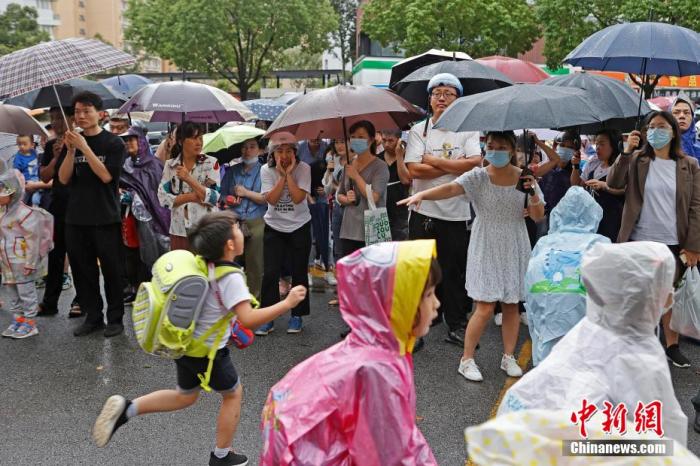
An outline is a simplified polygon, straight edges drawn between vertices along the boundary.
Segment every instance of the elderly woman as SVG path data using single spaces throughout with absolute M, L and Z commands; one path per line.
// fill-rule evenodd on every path
M 637 241 L 652 241 L 667 245 L 676 259 L 676 270 L 674 283 L 678 284 L 687 266 L 692 267 L 697 265 L 700 258 L 700 169 L 696 160 L 683 152 L 681 146 L 681 131 L 673 115 L 667 112 L 656 111 L 649 114 L 645 121 L 646 141 L 640 150 L 634 151 L 640 144 L 641 132 L 633 131 L 628 138 L 625 151 L 610 168 L 607 178 L 607 185 L 615 189 L 627 188 L 618 242 Z M 667 358 L 678 367 L 690 367 L 690 362 L 680 351 L 678 334 L 669 328 L 672 310 L 662 316 Z

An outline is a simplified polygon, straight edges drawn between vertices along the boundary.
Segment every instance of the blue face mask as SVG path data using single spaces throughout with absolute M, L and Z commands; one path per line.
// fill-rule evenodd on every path
M 488 150 L 487 148 L 485 155 L 485 159 L 492 165 L 498 168 L 501 168 L 506 166 L 510 163 L 511 155 L 509 151 L 505 150 Z
M 664 128 L 652 128 L 647 131 L 647 141 L 653 148 L 658 150 L 664 147 L 669 144 L 672 138 L 672 131 Z
M 562 162 L 569 162 L 573 157 L 575 153 L 574 149 L 568 148 L 569 147 L 564 147 L 560 145 L 560 146 L 557 147 L 556 152 L 559 156 Z
M 352 152 L 358 155 L 366 152 L 369 148 L 369 144 L 367 140 L 360 138 L 350 138 L 350 143 L 349 145 Z
M 244 164 L 249 165 L 253 165 L 259 162 L 258 156 L 253 158 L 247 159 L 244 158 L 243 160 Z

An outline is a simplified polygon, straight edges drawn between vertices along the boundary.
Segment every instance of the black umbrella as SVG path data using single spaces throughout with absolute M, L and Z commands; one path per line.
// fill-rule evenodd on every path
M 62 107 L 67 107 L 71 106 L 73 97 L 81 92 L 88 91 L 98 95 L 102 99 L 104 108 L 118 108 L 127 100 L 126 96 L 118 92 L 111 89 L 99 82 L 85 79 L 75 78 L 53 86 L 48 86 L 28 92 L 6 100 L 5 103 L 32 109 L 39 108 L 52 107 L 57 105 L 56 95 L 53 88 L 55 88 Z
M 430 80 L 439 73 L 449 73 L 458 78 L 463 87 L 463 95 L 470 95 L 493 90 L 512 85 L 513 83 L 508 77 L 493 68 L 481 64 L 473 60 L 466 60 L 462 61 L 444 61 L 425 66 L 411 73 L 396 84 L 393 88 L 399 95 L 413 104 L 426 108 L 429 102 L 429 97 L 427 86 Z
M 596 74 L 582 72 L 549 78 L 539 83 L 540 85 L 576 88 L 585 90 L 596 105 L 605 109 L 616 116 L 599 123 L 584 125 L 580 126 L 580 132 L 584 134 L 593 134 L 602 129 L 613 129 L 625 132 L 633 130 L 637 120 L 639 95 L 632 88 L 622 81 Z M 644 100 L 641 107 L 641 116 L 653 111 Z
M 414 71 L 425 66 L 443 61 L 454 61 L 471 60 L 470 56 L 462 52 L 456 52 L 434 49 L 432 49 L 422 54 L 406 58 L 392 66 L 389 87 L 393 89 L 396 84 Z

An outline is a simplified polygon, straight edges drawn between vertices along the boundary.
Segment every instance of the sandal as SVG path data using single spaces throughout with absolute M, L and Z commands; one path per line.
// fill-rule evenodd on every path
M 83 316 L 84 315 L 78 303 L 73 303 L 69 311 L 68 316 L 70 318 L 78 318 Z

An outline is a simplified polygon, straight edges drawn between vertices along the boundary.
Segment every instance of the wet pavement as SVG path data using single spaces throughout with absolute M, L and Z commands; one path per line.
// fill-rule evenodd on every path
M 120 429 L 106 449 L 99 449 L 90 442 L 90 428 L 107 396 L 118 393 L 132 398 L 157 389 L 175 387 L 175 372 L 173 362 L 144 354 L 134 339 L 129 317 L 126 322 L 127 334 L 106 340 L 99 332 L 83 338 L 72 337 L 72 329 L 80 323 L 66 316 L 72 293 L 71 289 L 61 299 L 61 315 L 39 319 L 40 335 L 24 340 L 0 339 L 0 464 L 17 465 L 206 465 L 214 443 L 214 432 L 219 400 L 216 394 L 203 394 L 198 403 L 184 411 L 138 417 Z M 499 329 L 491 324 L 476 355 L 486 381 L 479 383 L 468 382 L 456 372 L 462 348 L 444 342 L 445 331 L 442 325 L 432 328 L 424 350 L 415 355 L 415 380 L 417 389 L 419 425 L 441 465 L 463 465 L 466 455 L 463 431 L 465 427 L 488 419 L 508 378 L 499 368 L 501 349 Z M 337 342 L 344 327 L 337 309 L 326 305 L 332 294 L 312 292 L 312 315 L 304 319 L 304 331 L 297 335 L 286 335 L 286 315 L 276 321 L 277 330 L 267 337 L 258 337 L 250 348 L 231 351 L 244 387 L 244 399 L 240 425 L 234 443 L 235 450 L 249 456 L 251 464 L 256 464 L 260 446 L 260 415 L 268 389 L 296 364 L 311 355 Z M 700 347 L 684 341 L 681 346 L 694 364 L 690 369 L 671 368 L 677 396 L 689 418 L 694 415 L 690 401 L 700 386 Z M 689 449 L 700 456 L 700 435 L 689 429 Z M 8 311 L 1 310 L 0 325 L 4 329 L 12 319 Z M 526 340 L 527 328 L 521 325 L 520 349 Z

